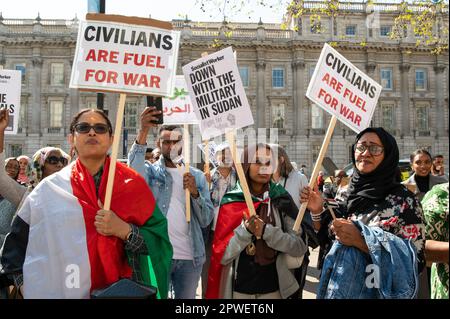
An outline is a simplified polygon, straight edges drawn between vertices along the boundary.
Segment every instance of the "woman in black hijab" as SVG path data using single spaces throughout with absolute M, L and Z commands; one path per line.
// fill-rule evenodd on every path
M 353 149 L 352 161 L 355 167 L 349 186 L 347 202 L 340 204 L 338 216 L 344 216 L 333 221 L 327 210 L 323 210 L 323 200 L 318 192 L 305 188 L 301 196 L 301 202 L 308 202 L 308 208 L 312 216 L 316 230 L 334 235 L 337 241 L 346 246 L 352 246 L 365 253 L 369 253 L 368 246 L 359 228 L 355 226 L 355 221 L 360 221 L 365 225 L 371 227 L 378 227 L 403 239 L 411 239 L 416 249 L 417 253 L 419 272 L 424 267 L 424 222 L 422 210 L 420 204 L 413 194 L 400 184 L 397 175 L 399 156 L 398 146 L 394 138 L 382 128 L 367 128 L 358 134 Z

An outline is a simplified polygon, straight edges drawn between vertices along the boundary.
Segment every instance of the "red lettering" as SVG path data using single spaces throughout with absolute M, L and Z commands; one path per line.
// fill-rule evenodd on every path
M 118 76 L 117 72 L 113 71 L 109 71 L 105 72 L 104 70 L 99 70 L 87 69 L 86 72 L 85 77 L 85 81 L 89 81 L 92 76 L 96 82 L 103 83 L 101 82 L 112 83 L 117 84 L 117 76 Z
M 118 51 L 98 50 L 98 52 L 97 53 L 95 49 L 91 49 L 88 53 L 85 60 L 86 61 L 104 62 L 111 63 L 118 63 L 118 60 L 117 60 L 119 53 Z
M 89 50 L 89 51 L 86 57 L 85 61 L 91 61 L 89 60 L 96 61 L 96 58 L 95 51 L 96 50 L 93 49 Z
M 124 77 L 124 81 L 125 85 L 135 85 L 140 86 L 151 87 L 160 88 L 160 77 L 158 76 L 152 75 L 148 76 L 145 74 L 138 74 L 128 73 L 124 72 L 123 75 Z

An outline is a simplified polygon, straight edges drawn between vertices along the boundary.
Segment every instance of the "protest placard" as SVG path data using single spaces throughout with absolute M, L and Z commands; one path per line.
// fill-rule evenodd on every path
M 180 32 L 171 30 L 171 24 L 157 20 L 101 14 L 88 14 L 85 21 L 80 21 L 77 44 L 71 76 L 70 87 L 79 89 L 164 96 L 171 96 L 173 93 L 178 55 Z
M 325 44 L 318 61 L 317 65 L 306 92 L 306 96 L 324 110 L 334 116 L 339 120 L 357 133 L 369 127 L 382 87 L 330 46 Z
M 81 21 L 79 29 L 78 38 L 71 78 L 70 87 L 84 90 L 114 92 L 120 93 L 114 136 L 111 154 L 111 163 L 108 174 L 108 180 L 103 208 L 109 211 L 111 201 L 119 143 L 123 120 L 126 97 L 126 93 L 140 94 L 160 96 L 170 96 L 173 92 L 178 54 L 179 40 L 179 32 L 173 31 L 171 23 L 152 19 L 101 14 L 86 14 L 86 21 Z
M 20 109 L 21 87 L 21 72 L 16 70 L 4 70 L 0 69 L 0 108 L 6 107 L 9 112 L 9 120 L 8 125 L 5 130 L 5 134 L 17 134 Z
M 215 169 L 218 165 L 217 161 L 215 157 L 216 151 L 222 144 L 217 145 L 214 141 L 209 141 L 208 143 L 204 142 L 205 143 L 198 144 L 198 146 L 204 155 L 205 157 L 205 162 L 207 157 L 208 157 L 209 163 L 211 163 Z
M 190 97 L 188 93 L 187 86 L 184 76 L 180 75 L 181 76 L 176 75 L 174 92 L 172 96 L 162 99 L 163 109 L 163 114 L 164 124 L 168 125 L 171 124 L 198 124 L 198 121 L 192 105 Z
M 357 133 L 370 126 L 370 123 L 382 89 L 381 85 L 377 83 L 330 46 L 325 43 L 307 90 L 306 96 L 324 110 L 332 115 L 332 117 L 310 178 L 309 186 L 312 190 L 316 183 L 317 177 L 338 119 Z M 300 208 L 293 229 L 298 232 L 306 209 L 307 203 L 303 203 Z M 335 219 L 334 212 L 330 210 L 334 220 Z
M 234 55 L 231 46 L 220 51 L 211 54 L 196 60 L 188 64 L 183 67 L 183 73 L 185 77 L 194 110 L 198 119 L 203 140 L 208 140 L 214 137 L 222 135 L 228 130 L 243 128 L 254 123 L 251 111 L 240 76 Z

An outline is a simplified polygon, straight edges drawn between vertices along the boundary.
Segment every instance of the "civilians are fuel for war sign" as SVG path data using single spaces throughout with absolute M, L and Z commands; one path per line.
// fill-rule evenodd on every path
M 99 15 L 94 15 L 90 20 L 88 14 L 88 20 L 80 22 L 76 50 L 72 72 L 70 86 L 72 88 L 152 95 L 167 96 L 172 95 L 174 86 L 179 45 L 179 32 L 157 27 L 159 25 L 168 25 L 164 22 L 150 19 L 137 18 L 109 15 L 104 15 L 106 20 L 111 16 L 114 21 L 97 21 Z
M 325 44 L 320 56 L 315 70 L 308 87 L 306 94 L 307 97 L 326 111 L 331 114 L 336 116 L 336 118 L 358 133 L 369 126 L 382 89 L 380 85 L 365 74 L 356 67 L 330 46 Z
M 17 134 L 19 116 L 20 112 L 21 83 L 21 72 L 14 70 L 0 70 L 0 108 L 6 107 L 9 112 L 9 121 L 8 125 L 5 130 L 5 134 Z
M 188 91 L 191 97 L 191 101 L 200 124 L 200 129 L 203 139 L 206 140 L 223 134 L 230 129 L 238 129 L 250 125 L 254 123 L 250 107 L 245 92 L 231 47 L 227 48 L 196 60 L 184 66 L 183 71 L 188 87 Z

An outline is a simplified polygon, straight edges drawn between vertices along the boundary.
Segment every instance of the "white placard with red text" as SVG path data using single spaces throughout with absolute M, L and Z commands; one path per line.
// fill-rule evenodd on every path
M 358 133 L 369 126 L 382 89 L 381 85 L 376 82 L 355 66 L 330 46 L 325 44 L 310 82 L 306 94 L 308 98 L 327 112 L 336 116 L 338 120 L 342 122 L 353 130 Z
M 6 107 L 9 112 L 9 120 L 8 125 L 5 130 L 5 134 L 17 134 L 20 109 L 21 87 L 21 72 L 16 70 L 0 70 L 0 107 Z
M 180 32 L 150 26 L 113 22 L 88 20 L 80 22 L 77 43 L 70 83 L 70 88 L 161 96 L 172 96 L 174 87 L 179 46 Z
M 198 121 L 192 105 L 190 97 L 188 93 L 186 82 L 184 76 L 177 74 L 175 82 L 174 92 L 172 96 L 162 99 L 163 111 L 163 118 L 164 124 L 198 124 Z

